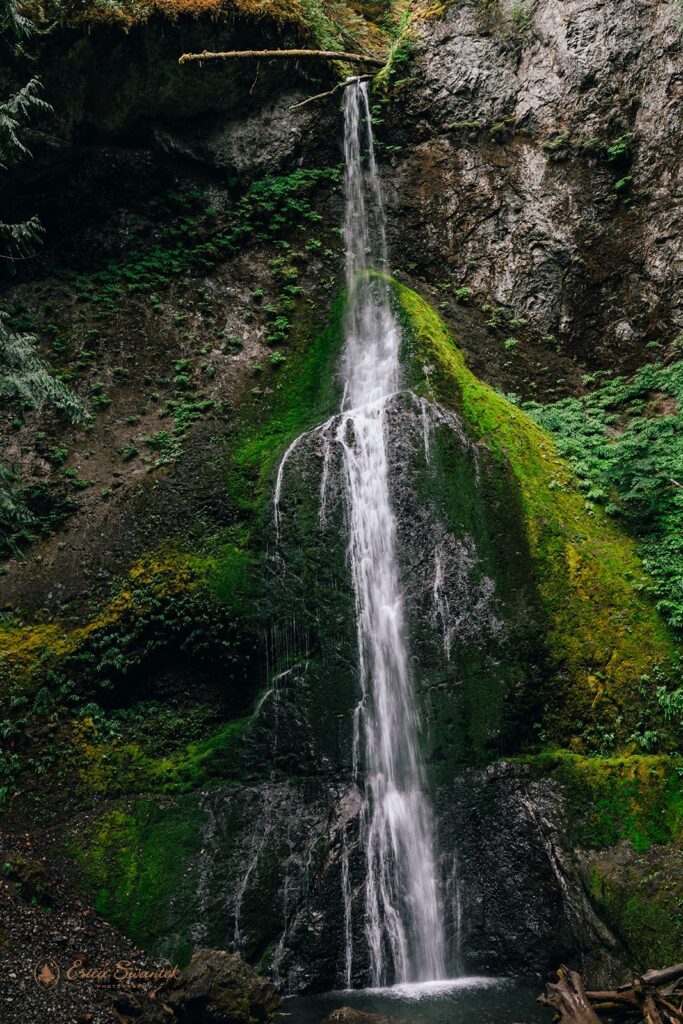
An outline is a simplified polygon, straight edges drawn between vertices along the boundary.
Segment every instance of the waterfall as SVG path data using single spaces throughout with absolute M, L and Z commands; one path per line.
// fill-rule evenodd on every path
M 365 931 L 370 954 L 372 985 L 443 978 L 445 974 L 444 931 L 433 845 L 432 812 L 426 795 L 419 743 L 419 724 L 413 689 L 396 552 L 396 525 L 391 505 L 384 423 L 386 401 L 400 388 L 400 330 L 391 309 L 388 285 L 382 274 L 386 266 L 386 245 L 382 201 L 374 153 L 367 84 L 354 79 L 345 90 L 345 224 L 347 303 L 346 335 L 343 358 L 344 398 L 335 431 L 346 469 L 349 521 L 348 551 L 356 603 L 357 638 L 362 698 L 358 709 L 354 763 L 363 765 L 366 797 L 361 822 L 367 857 Z

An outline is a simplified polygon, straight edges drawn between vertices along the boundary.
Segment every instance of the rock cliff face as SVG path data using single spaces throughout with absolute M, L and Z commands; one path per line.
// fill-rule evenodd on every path
M 297 33 L 260 23 L 152 20 L 124 35 L 112 27 L 62 29 L 40 45 L 38 65 L 56 112 L 55 138 L 39 138 L 17 192 L 21 209 L 42 214 L 48 231 L 43 261 L 6 284 L 5 301 L 96 414 L 85 430 L 33 412 L 4 425 L 8 450 L 43 528 L 2 579 L 2 702 L 26 732 L 2 767 L 12 828 L 31 827 L 106 917 L 148 950 L 185 959 L 200 945 L 237 950 L 293 991 L 339 986 L 344 976 L 346 897 L 354 939 L 353 984 L 364 984 L 362 802 L 352 766 L 353 711 L 358 700 L 353 599 L 346 561 L 345 507 L 339 460 L 320 425 L 338 411 L 341 279 L 338 92 L 294 111 L 292 105 L 335 84 L 332 71 L 271 64 L 177 68 L 182 50 L 294 43 Z M 675 888 L 640 892 L 652 872 L 676 875 L 681 796 L 672 725 L 660 723 L 661 755 L 632 755 L 645 673 L 669 663 L 672 639 L 641 591 L 642 574 L 631 541 L 585 504 L 548 437 L 495 390 L 545 398 L 579 391 L 584 370 L 627 370 L 646 361 L 645 342 L 670 343 L 681 328 L 679 218 L 681 46 L 677 3 L 455 3 L 416 20 L 392 76 L 372 89 L 394 270 L 417 290 L 391 285 L 405 331 L 405 388 L 388 409 L 393 491 L 427 765 L 435 808 L 451 965 L 477 973 L 544 971 L 562 958 L 587 961 L 599 977 L 620 962 L 672 957 L 682 926 Z M 305 433 L 283 469 L 277 537 L 273 501 L 278 463 L 295 437 Z M 42 799 L 46 775 L 66 794 L 59 822 Z M 625 756 L 603 757 L 600 743 L 608 731 Z
M 494 2 L 449 4 L 442 16 L 419 24 L 415 54 L 396 114 L 384 122 L 386 141 L 403 148 L 394 158 L 395 170 L 387 179 L 395 252 L 429 281 L 470 287 L 489 304 L 505 306 L 527 320 L 536 337 L 593 367 L 636 366 L 647 340 L 669 340 L 681 329 L 680 272 L 681 60 L 680 9 L 676 3 L 558 2 L 550 0 L 527 4 Z

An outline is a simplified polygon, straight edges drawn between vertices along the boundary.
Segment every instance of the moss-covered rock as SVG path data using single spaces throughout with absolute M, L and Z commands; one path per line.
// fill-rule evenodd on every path
M 192 949 L 191 931 L 196 917 L 194 894 L 196 878 L 188 873 L 188 867 L 198 852 L 202 841 L 202 813 L 197 801 L 191 797 L 163 801 L 146 799 L 131 803 L 124 803 L 107 812 L 70 844 L 69 851 L 79 862 L 84 870 L 86 887 L 92 893 L 95 909 L 145 948 L 172 953 L 180 959 L 187 959 Z
M 281 1005 L 281 998 L 272 982 L 257 975 L 255 971 L 241 959 L 222 950 L 201 949 L 197 952 L 181 975 L 165 994 L 166 1001 L 173 1009 L 179 1024 L 196 1024 L 200 1020 L 217 1024 L 269 1024 Z
M 566 797 L 571 819 L 572 840 L 584 848 L 602 849 L 627 841 L 636 853 L 643 853 L 655 844 L 666 844 L 683 838 L 683 761 L 677 756 L 582 757 L 565 751 L 557 751 L 537 755 L 526 760 L 535 776 L 551 779 L 560 784 Z
M 137 562 L 112 599 L 83 624 L 5 622 L 0 630 L 0 681 L 10 731 L 22 732 L 13 756 L 0 760 L 5 797 L 19 788 L 40 813 L 40 779 L 47 771 L 65 787 L 70 805 L 88 804 L 94 793 L 113 795 L 127 792 L 181 790 L 198 786 L 212 777 L 230 778 L 241 769 L 244 732 L 261 685 L 252 557 L 245 551 L 227 543 L 203 555 L 191 555 L 167 547 Z M 186 676 L 195 677 L 195 693 L 186 695 Z M 44 736 L 42 744 L 33 743 L 34 735 Z
M 563 745 L 583 742 L 582 729 L 598 726 L 615 733 L 623 744 L 638 723 L 642 695 L 639 683 L 659 668 L 666 670 L 674 651 L 673 639 L 642 589 L 644 574 L 632 541 L 601 513 L 587 507 L 569 467 L 559 458 L 554 443 L 528 416 L 479 380 L 467 368 L 458 346 L 435 311 L 415 293 L 394 281 L 393 293 L 405 330 L 405 360 L 412 389 L 458 412 L 472 441 L 484 444 L 501 465 L 508 467 L 515 479 L 510 493 L 517 496 L 547 622 L 546 643 L 555 676 L 544 717 L 547 734 Z
M 618 847 L 606 855 L 591 862 L 588 874 L 590 895 L 598 912 L 606 923 L 620 938 L 624 945 L 629 966 L 634 970 L 643 972 L 653 967 L 662 968 L 678 961 L 683 947 L 683 849 L 680 842 L 672 846 L 654 847 L 635 859 L 629 850 Z

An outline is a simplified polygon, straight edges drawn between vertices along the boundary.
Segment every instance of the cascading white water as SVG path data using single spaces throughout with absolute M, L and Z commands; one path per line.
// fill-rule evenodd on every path
M 396 525 L 391 505 L 385 430 L 386 403 L 400 389 L 400 330 L 391 308 L 389 286 L 384 275 L 387 263 L 383 207 L 373 145 L 367 84 L 354 78 L 345 89 L 345 222 L 347 306 L 343 360 L 344 390 L 341 413 L 293 440 L 279 465 L 273 501 L 276 536 L 280 540 L 282 492 L 286 465 L 302 440 L 313 433 L 324 441 L 324 462 L 320 490 L 320 520 L 325 525 L 332 444 L 341 452 L 346 477 L 349 527 L 348 551 L 355 596 L 358 652 L 362 696 L 354 717 L 353 771 L 365 794 L 360 820 L 366 856 L 365 927 L 372 985 L 437 981 L 446 978 L 443 911 L 434 852 L 432 812 L 426 794 L 419 745 L 419 724 L 413 689 L 396 552 Z M 344 831 L 342 865 L 345 948 L 344 980 L 351 985 L 354 955 L 348 844 Z M 426 460 L 430 450 L 430 411 L 422 399 L 416 399 L 421 409 Z
M 370 953 L 373 985 L 445 978 L 444 932 L 434 852 L 431 808 L 426 797 L 418 737 L 419 728 L 410 669 L 396 551 L 396 526 L 391 504 L 384 424 L 386 402 L 400 385 L 400 330 L 391 309 L 388 285 L 382 275 L 387 261 L 382 201 L 373 147 L 367 84 L 356 79 L 345 88 L 345 235 L 348 302 L 343 369 L 345 385 L 341 415 L 337 421 L 336 438 L 343 451 L 348 485 L 349 525 L 349 555 L 356 601 L 357 635 L 362 693 L 356 721 L 359 751 L 354 751 L 354 763 L 364 765 L 366 798 L 362 819 L 367 858 L 365 930 Z

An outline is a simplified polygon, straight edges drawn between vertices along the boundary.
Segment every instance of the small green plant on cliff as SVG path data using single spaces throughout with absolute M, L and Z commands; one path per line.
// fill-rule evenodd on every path
M 636 137 L 634 132 L 627 132 L 618 137 L 610 142 L 605 144 L 606 155 L 609 162 L 616 163 L 631 162 L 633 144 Z
M 512 7 L 510 15 L 514 33 L 519 36 L 526 34 L 531 28 L 533 12 L 530 6 L 519 2 L 515 2 Z
M 415 44 L 414 32 L 412 25 L 414 15 L 408 4 L 403 14 L 397 23 L 391 29 L 393 39 L 385 65 L 374 78 L 373 83 L 376 88 L 387 93 L 391 89 L 395 89 L 405 82 L 409 63 L 413 55 Z

